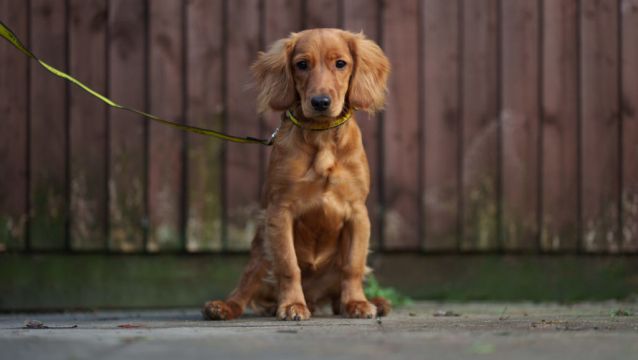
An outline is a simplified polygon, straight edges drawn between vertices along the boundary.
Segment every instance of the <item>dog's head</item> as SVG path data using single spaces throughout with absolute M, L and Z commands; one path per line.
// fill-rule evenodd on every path
M 382 108 L 385 100 L 387 78 L 390 71 L 390 64 L 380 47 L 361 33 L 357 34 L 337 29 L 314 29 L 291 34 L 289 37 L 275 42 L 267 52 L 261 52 L 252 67 L 258 90 L 258 111 L 263 112 L 270 109 L 278 111 L 286 110 L 298 102 L 305 118 L 318 120 L 337 117 L 346 106 L 372 113 Z

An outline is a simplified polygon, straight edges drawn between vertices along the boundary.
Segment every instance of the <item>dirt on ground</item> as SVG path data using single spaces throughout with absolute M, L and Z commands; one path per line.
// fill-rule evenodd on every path
M 0 314 L 0 359 L 138 359 L 181 359 L 196 358 L 219 359 L 398 359 L 453 359 L 474 358 L 497 359 L 638 359 L 638 303 L 623 303 L 611 302 L 573 305 L 504 303 L 447 303 L 419 302 L 394 311 L 390 316 L 380 319 L 353 320 L 327 315 L 318 315 L 305 322 L 285 322 L 269 318 L 246 316 L 237 320 L 222 322 L 202 321 L 198 309 L 168 310 L 73 312 L 66 313 Z

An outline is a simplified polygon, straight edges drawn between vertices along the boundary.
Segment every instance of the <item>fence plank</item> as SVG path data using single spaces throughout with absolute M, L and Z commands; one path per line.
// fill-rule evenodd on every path
M 29 225 L 32 248 L 39 250 L 64 248 L 67 237 L 67 182 L 66 167 L 68 143 L 67 132 L 67 85 L 61 80 L 33 63 L 31 67 L 30 102 L 31 122 L 30 126 L 30 195 L 31 219 Z M 44 59 L 52 66 L 63 70 L 67 67 L 66 40 L 66 8 L 64 0 L 31 0 L 31 47 L 35 54 Z
M 109 128 L 109 168 L 108 172 L 109 210 L 109 247 L 114 250 L 127 252 L 143 249 L 144 240 L 146 175 L 145 118 L 125 112 L 112 110 L 108 112 Z M 110 0 L 109 5 L 109 93 L 113 99 L 143 110 L 146 105 L 145 68 L 145 37 L 146 23 L 139 19 L 145 19 L 146 7 L 144 0 Z
M 0 78 L 0 110 L 3 115 L 3 120 L 0 124 L 0 160 L 2 175 L 0 179 L 0 252 L 9 249 L 24 249 L 26 244 L 26 231 L 28 211 L 28 127 L 29 121 L 28 108 L 28 97 L 29 59 L 6 42 L 0 48 Z M 7 18 L 3 19 L 24 41 L 28 40 L 29 17 L 27 4 L 18 5 L 9 0 L 0 0 L 0 12 Z
M 543 53 L 542 146 L 542 173 L 541 180 L 542 202 L 541 245 L 543 250 L 576 250 L 578 245 L 578 78 L 578 63 L 577 0 L 561 1 L 543 0 Z
M 384 238 L 389 249 L 417 249 L 423 234 L 425 249 L 454 249 L 460 234 L 460 249 L 495 249 L 500 234 L 506 249 L 576 250 L 580 240 L 588 251 L 638 251 L 638 111 L 638 45 L 633 41 L 638 30 L 638 5 L 633 1 L 603 0 L 475 0 L 471 1 L 287 0 L 134 0 L 35 0 L 19 5 L 0 0 L 0 8 L 20 37 L 28 41 L 36 53 L 58 68 L 67 68 L 80 79 L 120 101 L 171 118 L 239 134 L 268 136 L 280 121 L 279 114 L 257 119 L 248 69 L 260 48 L 304 27 L 338 27 L 364 32 L 384 45 L 393 65 L 387 109 L 382 123 L 364 114 L 357 114 L 371 166 L 372 187 L 369 202 L 374 244 Z M 0 100 L 7 121 L 0 124 L 0 160 L 4 176 L 0 180 L 0 248 L 21 248 L 29 242 L 35 250 L 60 249 L 71 245 L 76 249 L 103 249 L 106 244 L 116 251 L 134 251 L 144 247 L 146 208 L 150 216 L 149 249 L 219 250 L 226 239 L 233 249 L 245 249 L 252 238 L 268 149 L 224 143 L 153 124 L 147 128 L 137 116 L 111 110 L 17 55 L 12 48 L 1 47 L 0 84 L 7 95 Z M 145 44 L 147 26 L 142 20 L 149 6 L 149 44 Z M 111 12 L 107 29 L 105 13 Z
M 259 49 L 259 0 L 254 0 L 228 1 L 227 26 L 240 23 L 242 27 L 234 27 L 228 29 L 227 69 L 226 92 L 227 121 L 226 128 L 230 134 L 249 135 L 259 133 L 259 123 L 255 110 L 255 90 L 247 88 L 251 81 L 249 67 L 254 60 Z M 244 249 L 248 247 L 254 235 L 259 207 L 259 195 L 261 188 L 259 181 L 260 158 L 258 146 L 228 143 L 226 157 L 227 164 L 226 175 L 226 189 L 228 218 L 227 223 L 228 246 L 233 249 Z
M 423 29 L 424 65 L 423 78 L 418 80 L 423 82 L 424 93 L 419 96 L 424 108 L 423 130 L 424 129 L 422 149 L 424 153 L 422 166 L 424 170 L 423 201 L 424 211 L 423 218 L 425 234 L 424 247 L 429 250 L 455 249 L 457 247 L 459 187 L 459 148 L 460 114 L 458 94 L 459 90 L 459 32 L 459 1 L 451 1 L 425 0 L 423 8 Z
M 223 6 L 222 1 L 194 0 L 187 3 L 188 77 L 188 114 L 187 119 L 191 125 L 213 129 L 222 130 L 223 122 L 222 70 L 223 66 Z M 191 251 L 221 249 L 222 225 L 222 193 L 223 159 L 222 154 L 223 144 L 221 140 L 190 133 L 188 139 L 187 234 L 187 248 Z
M 498 0 L 478 0 L 474 1 L 463 1 L 463 76 L 462 108 L 463 138 L 462 142 L 463 156 L 462 172 L 463 180 L 462 200 L 463 210 L 461 249 L 470 250 L 484 250 L 495 249 L 498 245 L 498 167 L 498 88 L 498 7 Z
M 181 181 L 183 168 L 182 157 L 183 133 L 172 128 L 153 123 L 149 127 L 149 182 L 148 187 L 150 228 L 149 229 L 148 250 L 153 251 L 161 249 L 177 249 L 180 245 L 180 214 L 182 194 L 182 186 Z M 149 56 L 150 64 L 150 107 L 151 112 L 168 119 L 183 120 L 182 87 L 182 64 L 183 60 L 182 35 L 182 0 L 158 0 L 149 2 L 150 20 L 150 52 Z
M 584 248 L 588 251 L 614 251 L 618 250 L 619 162 L 619 145 L 618 70 L 617 0 L 596 1 L 592 0 L 582 0 L 582 45 L 582 145 L 581 149 L 582 183 L 582 216 Z
M 260 44 L 261 51 L 266 51 L 276 40 L 288 37 L 292 32 L 296 32 L 302 30 L 303 21 L 302 12 L 303 7 L 301 1 L 295 0 L 262 0 L 262 12 L 261 16 L 263 20 Z M 270 112 L 259 117 L 260 125 L 260 136 L 263 138 L 269 138 L 275 129 L 279 127 L 281 123 L 281 112 Z M 264 183 L 270 152 L 270 147 L 260 147 L 260 161 L 261 165 L 260 174 L 260 184 Z
M 106 124 L 106 105 L 85 94 L 82 90 L 74 86 L 70 92 L 70 131 L 70 155 L 68 160 L 70 168 L 70 227 L 71 245 L 74 249 L 83 250 L 106 249 L 106 243 Z M 106 54 L 106 2 L 102 0 L 70 0 L 69 5 L 69 61 L 71 73 L 100 93 L 104 93 L 106 88 L 105 64 Z
M 269 0 L 264 2 L 263 11 L 265 12 L 264 17 L 265 21 L 264 28 L 265 32 L 264 36 L 265 46 L 264 50 L 271 44 L 278 39 L 286 37 L 292 32 L 298 31 L 302 29 L 302 24 L 303 20 L 301 16 L 302 9 L 302 5 L 300 1 L 292 0 Z
M 379 161 L 379 152 L 381 151 L 379 125 L 379 116 L 371 116 L 364 112 L 357 112 L 356 118 L 362 132 L 363 141 L 370 168 L 371 188 L 367 203 L 369 215 L 371 222 L 371 245 L 375 248 L 379 248 L 380 236 L 380 217 L 381 213 L 380 194 L 380 183 L 382 174 Z M 380 38 L 379 27 L 380 9 L 378 0 L 350 0 L 344 2 L 344 22 L 343 27 L 349 31 L 358 32 L 362 31 L 369 39 L 379 42 Z
M 503 204 L 502 225 L 503 246 L 508 249 L 534 249 L 538 247 L 538 194 L 539 112 L 539 86 L 538 25 L 539 16 L 537 2 L 526 0 L 512 0 L 502 2 L 502 99 L 501 120 L 502 142 L 502 200 Z
M 302 10 L 301 2 L 296 0 L 273 0 L 265 1 L 263 7 L 264 14 L 262 15 L 264 20 L 262 38 L 261 51 L 266 51 L 276 40 L 287 37 L 293 32 L 300 31 L 302 28 L 303 19 L 300 15 Z M 264 115 L 261 137 L 269 137 L 276 128 L 280 125 L 282 115 L 278 112 Z M 266 155 L 268 148 L 262 148 L 262 161 L 266 161 Z
M 305 1 L 304 28 L 308 29 L 315 28 L 334 28 L 342 26 L 340 23 L 340 13 L 343 0 L 313 0 L 309 1 Z
M 384 213 L 384 246 L 391 248 L 417 248 L 419 244 L 420 200 L 418 177 L 420 144 L 419 137 L 417 95 L 417 54 L 418 50 L 417 31 L 418 6 L 416 0 L 384 2 L 383 44 L 394 70 L 390 78 L 389 89 L 390 93 L 384 120 L 384 159 L 384 187 L 383 191 Z
M 621 7 L 622 21 L 622 106 L 621 112 L 622 120 L 623 151 L 622 156 L 623 162 L 621 166 L 623 171 L 622 208 L 623 239 L 622 244 L 624 251 L 638 251 L 638 42 L 636 38 L 638 34 L 638 2 L 625 1 Z

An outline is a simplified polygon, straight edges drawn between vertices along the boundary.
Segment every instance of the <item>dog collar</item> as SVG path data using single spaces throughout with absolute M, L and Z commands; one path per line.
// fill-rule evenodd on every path
M 301 122 L 295 117 L 290 109 L 286 111 L 286 116 L 292 123 L 298 127 L 303 129 L 316 131 L 332 129 L 342 125 L 349 120 L 352 116 L 353 111 L 349 106 L 347 110 L 337 118 L 327 123 L 312 124 L 306 123 Z

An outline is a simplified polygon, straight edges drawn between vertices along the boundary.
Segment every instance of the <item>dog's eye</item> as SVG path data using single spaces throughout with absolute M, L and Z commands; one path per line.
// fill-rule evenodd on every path
M 343 68 L 345 67 L 347 63 L 343 60 L 337 60 L 336 63 L 336 67 L 339 68 Z
M 296 63 L 297 68 L 301 70 L 305 70 L 308 69 L 308 62 L 305 60 L 303 60 Z

